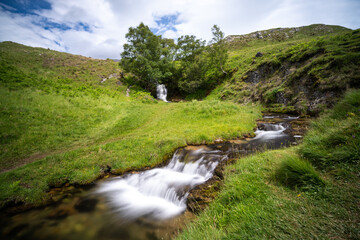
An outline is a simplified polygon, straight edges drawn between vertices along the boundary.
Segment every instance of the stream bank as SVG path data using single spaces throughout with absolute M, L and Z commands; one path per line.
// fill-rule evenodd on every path
M 191 212 L 200 212 L 215 196 L 217 190 L 221 187 L 222 171 L 224 165 L 242 156 L 259 151 L 288 146 L 297 142 L 296 133 L 300 131 L 293 131 L 296 127 L 293 122 L 299 122 L 299 118 L 284 116 L 268 116 L 258 123 L 257 135 L 254 139 L 244 138 L 210 145 L 190 146 L 177 150 L 168 166 L 173 162 L 174 166 L 166 168 L 166 173 L 171 169 L 176 169 L 168 176 L 174 176 L 175 172 L 183 171 L 185 167 L 189 168 L 194 176 L 189 178 L 190 185 L 186 184 L 174 191 L 172 199 L 178 202 L 179 209 L 173 215 L 157 218 L 159 208 L 153 205 L 143 208 L 149 212 L 139 211 L 139 205 L 134 206 L 130 216 L 124 209 L 135 202 L 136 198 L 131 200 L 124 205 L 118 205 L 119 198 L 117 194 L 129 190 L 133 191 L 134 184 L 127 180 L 137 178 L 143 175 L 147 178 L 156 176 L 161 168 L 152 169 L 141 173 L 130 174 L 110 180 L 104 179 L 99 181 L 96 187 L 90 189 L 67 186 L 71 193 L 66 193 L 58 203 L 41 208 L 20 213 L 1 217 L 4 228 L 2 235 L 16 239 L 31 238 L 41 239 L 52 238 L 54 233 L 58 234 L 58 239 L 79 239 L 85 236 L 89 239 L 109 238 L 130 239 L 145 239 L 170 238 L 180 230 L 188 220 L 194 217 Z M 110 191 L 110 195 L 99 195 L 99 189 L 103 183 L 108 184 L 111 182 L 120 183 L 126 186 L 120 191 L 114 192 Z M 196 166 L 209 167 L 212 172 L 199 170 Z M 165 181 L 164 179 L 150 185 L 157 185 Z M 169 214 L 165 208 L 160 215 Z M 186 213 L 174 218 L 180 212 Z M 171 183 L 173 177 L 167 177 Z M 158 205 L 158 199 L 153 204 Z M 166 190 L 164 195 L 169 196 Z M 131 192 L 130 193 L 122 196 L 130 196 Z M 189 169 L 184 172 L 189 174 Z M 115 204 L 110 204 L 115 199 Z

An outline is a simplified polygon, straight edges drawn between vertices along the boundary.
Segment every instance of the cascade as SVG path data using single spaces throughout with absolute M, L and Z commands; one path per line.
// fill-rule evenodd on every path
M 160 84 L 158 85 L 157 86 L 157 98 L 165 102 L 168 102 L 166 98 L 167 98 L 167 90 L 164 84 Z

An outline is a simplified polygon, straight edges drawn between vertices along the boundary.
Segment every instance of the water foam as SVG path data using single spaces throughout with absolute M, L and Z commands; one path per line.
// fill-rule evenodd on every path
M 212 177 L 214 171 L 219 162 L 223 161 L 226 157 L 217 153 L 220 151 L 209 151 L 202 149 L 193 151 L 177 151 L 167 166 L 150 170 L 113 179 L 100 185 L 97 192 L 105 195 L 113 209 L 121 214 L 121 216 L 127 220 L 133 220 L 141 217 L 145 217 L 150 219 L 163 220 L 171 218 L 184 212 L 186 208 L 186 199 L 190 190 L 196 186 L 205 182 Z
M 166 98 L 167 98 L 167 90 L 164 84 L 160 84 L 158 85 L 157 86 L 157 98 L 165 102 L 168 102 Z

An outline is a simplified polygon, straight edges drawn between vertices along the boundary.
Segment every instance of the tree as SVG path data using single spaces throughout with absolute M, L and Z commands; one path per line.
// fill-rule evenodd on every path
M 136 79 L 136 83 L 148 91 L 152 91 L 155 87 L 157 83 L 161 83 L 163 79 L 171 76 L 172 72 L 170 71 L 169 64 L 171 65 L 172 57 L 167 48 L 168 42 L 152 33 L 148 26 L 141 23 L 138 27 L 134 28 L 130 27 L 126 36 L 128 43 L 124 45 L 124 50 L 121 54 L 120 66 L 127 72 L 132 73 Z
M 227 74 L 224 70 L 224 66 L 226 62 L 228 57 L 228 53 L 227 48 L 225 44 L 224 38 L 224 34 L 217 25 L 214 25 L 211 30 L 212 30 L 213 37 L 211 41 L 210 42 L 209 54 L 212 65 L 218 68 L 225 74 Z
M 178 86 L 179 90 L 185 93 L 191 93 L 195 91 L 202 86 L 202 80 L 206 67 L 206 62 L 202 61 L 203 59 L 201 56 L 205 50 L 205 46 L 206 42 L 199 39 L 192 35 L 187 35 L 179 37 L 177 45 L 177 49 L 175 58 L 177 62 L 176 67 L 177 65 Z
M 224 40 L 224 34 L 216 24 L 212 29 L 213 37 L 208 46 L 206 46 L 206 41 L 197 38 L 193 35 L 189 35 L 181 36 L 178 40 L 176 45 L 173 39 L 164 39 L 152 33 L 148 26 L 141 23 L 138 27 L 134 28 L 131 27 L 126 35 L 128 43 L 124 45 L 124 50 L 121 55 L 122 58 L 120 64 L 125 72 L 131 73 L 133 77 L 129 83 L 136 84 L 149 91 L 154 92 L 156 84 L 163 83 L 169 88 L 171 93 L 183 95 L 194 93 L 196 95 L 199 90 L 205 92 L 213 88 L 223 80 L 226 75 L 224 68 L 228 55 Z
M 193 62 L 195 61 L 195 57 L 200 54 L 204 49 L 206 43 L 205 39 L 203 42 L 201 39 L 196 39 L 195 35 L 184 35 L 186 36 L 182 36 L 178 39 L 176 56 L 176 60 L 180 60 L 188 62 Z

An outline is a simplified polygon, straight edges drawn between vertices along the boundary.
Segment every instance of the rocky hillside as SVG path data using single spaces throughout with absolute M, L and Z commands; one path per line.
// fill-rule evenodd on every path
M 225 38 L 225 40 L 231 47 L 235 47 L 238 45 L 244 44 L 248 42 L 253 40 L 257 40 L 261 39 L 267 41 L 283 41 L 291 39 L 300 39 L 308 37 L 321 36 L 332 34 L 332 33 L 347 32 L 350 30 L 340 26 L 333 26 L 321 24 L 315 24 L 313 25 L 300 27 L 288 28 L 278 28 L 260 31 L 255 32 L 243 35 L 230 35 Z
M 305 27 L 267 30 L 240 36 L 227 36 L 227 40 L 230 51 L 230 58 L 227 65 L 227 69 L 231 73 L 227 80 L 207 97 L 212 98 L 230 99 L 239 102 L 247 102 L 254 101 L 263 103 L 272 111 L 287 111 L 315 115 L 328 107 L 333 106 L 348 88 L 360 88 L 360 30 L 352 31 L 343 27 L 322 25 L 312 25 Z

